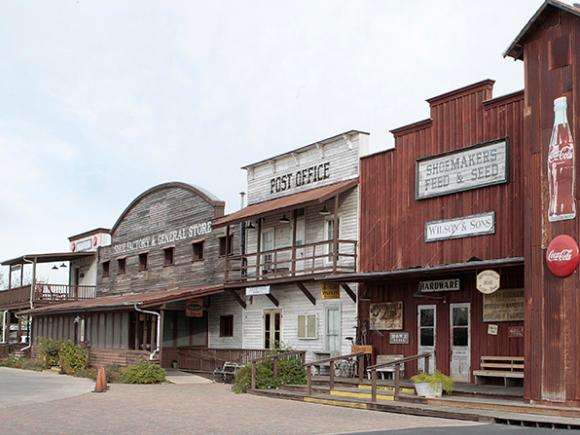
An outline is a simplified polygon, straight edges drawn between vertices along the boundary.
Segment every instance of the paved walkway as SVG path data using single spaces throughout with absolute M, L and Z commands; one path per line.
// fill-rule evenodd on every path
M 241 435 L 280 434 L 332 434 L 362 431 L 431 427 L 458 426 L 477 427 L 476 423 L 375 412 L 266 398 L 247 394 L 240 395 L 230 392 L 230 385 L 216 384 L 202 378 L 170 373 L 169 378 L 180 383 L 157 385 L 134 385 L 112 384 L 109 391 L 102 393 L 92 393 L 95 384 L 90 381 L 90 390 L 84 384 L 73 398 L 69 395 L 57 401 L 51 396 L 47 402 L 0 408 L 0 433 L 5 434 L 136 434 L 237 434 Z M 38 387 L 47 381 L 48 390 L 60 382 L 67 384 L 83 380 L 56 375 L 19 371 L 24 377 L 38 375 L 46 376 L 35 380 Z M 4 388 L 7 376 L 12 377 L 17 370 L 0 370 L 0 396 L 4 397 L 10 394 Z

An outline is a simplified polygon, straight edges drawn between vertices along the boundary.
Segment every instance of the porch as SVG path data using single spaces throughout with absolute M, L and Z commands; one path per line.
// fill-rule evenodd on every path
M 37 282 L 33 285 L 28 285 L 0 291 L 0 310 L 8 310 L 26 308 L 30 307 L 31 297 L 34 304 L 69 302 L 96 298 L 96 286 L 55 284 L 41 282 Z

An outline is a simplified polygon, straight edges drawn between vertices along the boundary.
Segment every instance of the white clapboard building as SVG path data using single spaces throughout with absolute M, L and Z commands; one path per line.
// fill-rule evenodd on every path
M 324 284 L 320 279 L 333 275 L 357 272 L 357 245 L 359 196 L 358 181 L 360 157 L 368 153 L 368 134 L 360 131 L 350 131 L 243 167 L 247 172 L 248 207 L 215 221 L 214 228 L 226 228 L 226 232 L 242 229 L 241 254 L 226 256 L 225 287 L 239 295 L 243 310 L 243 348 L 273 348 L 277 342 L 297 350 L 306 350 L 309 361 L 340 353 L 350 353 L 351 343 L 347 338 L 356 336 L 357 308 L 357 287 L 352 284 Z

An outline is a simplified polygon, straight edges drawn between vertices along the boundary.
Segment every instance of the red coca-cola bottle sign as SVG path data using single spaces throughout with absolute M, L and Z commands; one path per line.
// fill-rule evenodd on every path
M 559 277 L 566 277 L 573 273 L 579 262 L 580 257 L 578 245 L 574 239 L 567 235 L 560 235 L 553 239 L 548 247 L 546 255 L 546 259 L 548 267 L 553 274 Z
M 567 102 L 566 97 L 561 97 L 554 100 L 554 110 L 555 114 L 553 130 L 549 147 L 548 164 L 549 196 L 548 221 L 553 222 L 564 220 L 574 219 L 576 215 L 575 198 L 575 156 L 573 139 L 567 118 Z

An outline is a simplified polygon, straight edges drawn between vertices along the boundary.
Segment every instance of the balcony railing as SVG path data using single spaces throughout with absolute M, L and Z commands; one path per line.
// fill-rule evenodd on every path
M 66 285 L 37 282 L 34 287 L 33 300 L 36 303 L 47 302 L 45 303 L 65 302 L 96 298 L 96 286 L 78 285 Z M 31 291 L 31 285 L 0 291 L 0 309 L 9 309 L 12 307 L 19 307 L 30 303 Z
M 274 279 L 300 277 L 333 273 L 345 273 L 356 272 L 357 256 L 357 242 L 350 240 L 338 240 L 336 244 L 336 254 L 333 250 L 334 243 L 327 241 L 307 244 L 291 247 L 287 247 L 255 253 L 228 257 L 226 264 L 226 283 L 232 283 L 258 281 L 266 281 Z

